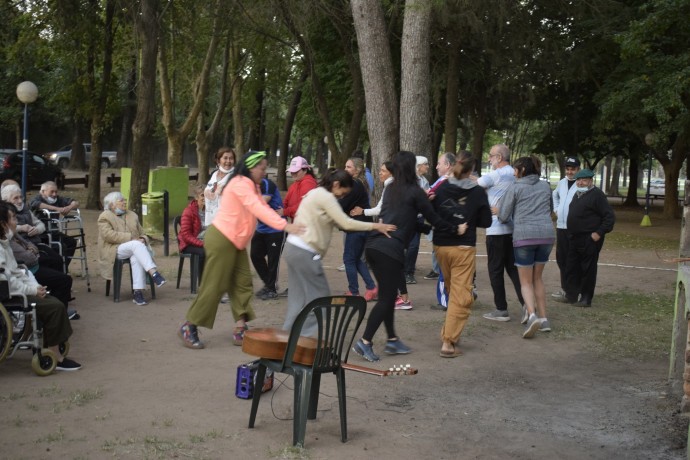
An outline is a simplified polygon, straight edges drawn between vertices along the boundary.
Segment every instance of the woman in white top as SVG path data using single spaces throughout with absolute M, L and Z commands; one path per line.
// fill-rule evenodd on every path
M 295 216 L 294 222 L 307 229 L 302 235 L 291 234 L 287 238 L 282 257 L 288 265 L 288 307 L 283 329 L 290 330 L 294 321 L 304 306 L 314 299 L 331 295 L 327 280 L 322 265 L 322 260 L 329 247 L 334 227 L 352 231 L 365 231 L 376 230 L 386 235 L 397 228 L 393 225 L 357 221 L 348 217 L 341 208 L 338 199 L 348 194 L 353 186 L 353 177 L 343 170 L 337 170 L 325 174 L 318 187 L 308 192 L 302 200 Z M 303 327 L 302 335 L 315 335 L 317 325 L 314 318 L 308 318 Z
M 376 207 L 368 209 L 363 209 L 357 206 L 350 211 L 350 216 L 365 215 L 365 216 L 374 217 L 378 216 L 380 213 L 384 194 L 388 185 L 393 181 L 392 170 L 392 161 L 385 161 L 381 166 L 379 172 L 379 179 L 384 187 Z
M 222 190 L 229 180 L 234 170 L 234 165 L 236 162 L 236 155 L 234 150 L 229 147 L 220 147 L 215 157 L 218 168 L 212 175 L 204 191 L 205 203 L 205 216 L 204 227 L 208 227 L 212 222 L 215 215 L 219 207 Z

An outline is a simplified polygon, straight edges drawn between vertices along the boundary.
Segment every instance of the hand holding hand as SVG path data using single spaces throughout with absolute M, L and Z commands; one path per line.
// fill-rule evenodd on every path
M 355 206 L 349 213 L 351 217 L 352 217 L 364 214 L 363 213 L 363 208 L 359 207 L 360 206 Z

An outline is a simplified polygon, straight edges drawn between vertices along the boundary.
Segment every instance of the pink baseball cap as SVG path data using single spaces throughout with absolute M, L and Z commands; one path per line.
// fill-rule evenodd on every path
M 303 169 L 308 169 L 312 168 L 304 158 L 300 156 L 296 156 L 291 160 L 290 165 L 286 171 L 290 173 L 295 173 Z

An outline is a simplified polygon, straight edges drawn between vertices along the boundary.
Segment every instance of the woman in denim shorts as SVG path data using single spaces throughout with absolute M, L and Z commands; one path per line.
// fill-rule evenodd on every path
M 555 241 L 555 232 L 551 215 L 553 208 L 552 193 L 548 182 L 540 181 L 541 162 L 536 156 L 519 158 L 513 163 L 516 181 L 506 192 L 499 205 L 498 218 L 502 222 L 514 221 L 513 242 L 515 263 L 517 267 L 526 310 L 523 320 L 527 325 L 522 338 L 532 338 L 538 331 L 547 332 L 551 330 L 546 314 L 546 299 L 545 288 L 542 277 L 544 269 Z

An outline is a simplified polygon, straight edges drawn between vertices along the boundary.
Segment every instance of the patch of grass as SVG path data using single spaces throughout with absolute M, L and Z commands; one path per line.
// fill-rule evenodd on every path
M 178 456 L 179 451 L 184 449 L 184 443 L 160 439 L 154 436 L 149 436 L 144 438 L 143 442 L 144 444 L 144 449 L 147 455 L 155 455 L 161 458 L 170 458 Z
M 58 426 L 58 430 L 56 432 L 50 433 L 43 437 L 36 440 L 36 443 L 41 443 L 45 442 L 50 443 L 62 441 L 65 437 L 64 430 L 62 426 Z
M 23 398 L 27 396 L 26 393 L 15 393 L 13 392 L 8 395 L 4 396 L 0 396 L 0 402 L 15 401 Z
M 624 249 L 638 249 L 653 250 L 678 251 L 678 238 L 662 238 L 658 236 L 646 236 L 614 231 L 606 235 L 605 246 L 609 249 L 619 248 Z
M 51 387 L 42 389 L 39 390 L 39 394 L 41 397 L 45 397 L 52 396 L 58 394 L 60 394 L 62 390 L 60 387 L 55 384 L 54 383 Z
M 294 460 L 294 459 L 301 460 L 305 460 L 310 459 L 309 453 L 306 449 L 298 447 L 293 446 L 289 446 L 284 448 L 277 452 L 269 452 L 271 458 L 287 459 Z
M 59 413 L 64 409 L 70 409 L 74 406 L 81 407 L 95 400 L 101 399 L 103 397 L 103 393 L 102 389 L 98 388 L 94 390 L 87 389 L 83 390 L 77 390 L 70 393 L 69 398 L 55 403 L 53 407 L 53 413 Z
M 668 356 L 671 344 L 671 335 L 674 310 L 674 295 L 670 293 L 655 293 L 649 294 L 630 291 L 621 291 L 595 296 L 592 308 L 580 308 L 569 306 L 550 310 L 549 317 L 558 318 L 551 336 L 556 339 L 569 339 L 575 337 L 579 338 L 591 349 L 619 358 L 633 358 L 642 360 L 664 356 Z

